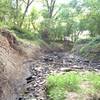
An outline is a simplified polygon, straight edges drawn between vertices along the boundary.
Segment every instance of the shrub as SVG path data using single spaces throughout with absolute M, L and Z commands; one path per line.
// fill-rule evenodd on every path
M 99 60 L 100 58 L 100 36 L 91 38 L 87 39 L 82 40 L 84 39 L 81 40 L 78 40 L 75 44 L 72 50 L 73 53 L 74 51 L 74 53 L 86 58 L 92 61 L 95 60 Z
M 94 95 L 99 92 L 100 92 L 100 74 L 99 74 L 95 72 L 83 72 L 85 73 L 81 72 L 83 73 L 79 72 L 69 72 L 65 74 L 61 74 L 49 75 L 47 78 L 47 91 L 48 99 L 51 100 L 64 100 L 66 97 L 66 92 L 68 95 L 68 92 L 78 92 L 79 96 L 82 95 L 86 94 L 87 93 L 93 95 L 94 93 Z M 85 83 L 89 83 L 87 84 L 89 85 L 85 86 L 87 88 L 83 88 L 85 87 L 81 85 Z
M 79 88 L 79 84 L 80 80 L 79 82 L 80 77 L 79 74 L 78 74 L 74 72 L 70 72 L 72 73 L 68 73 L 63 75 L 64 74 L 60 74 L 52 75 L 48 76 L 47 81 L 47 91 L 49 98 L 52 98 L 49 100 L 64 100 L 62 99 L 60 98 L 64 98 L 64 93 L 67 89 L 68 92 L 75 91 L 77 91 Z
M 39 33 L 35 33 L 25 29 L 22 29 L 18 27 L 13 27 L 10 29 L 14 30 L 14 31 L 18 37 L 22 39 L 26 39 L 32 41 L 39 39 L 40 37 Z
M 100 73 L 98 76 L 98 74 L 94 72 L 95 73 L 88 73 L 87 76 L 88 81 L 90 81 L 93 85 L 96 90 L 100 90 Z
M 75 44 L 76 44 L 76 45 L 89 43 L 92 39 L 93 38 L 86 38 L 88 39 L 83 39 L 77 40 Z
M 64 89 L 62 88 L 57 87 L 53 88 L 48 92 L 48 96 L 50 100 L 64 100 L 65 96 L 64 98 Z

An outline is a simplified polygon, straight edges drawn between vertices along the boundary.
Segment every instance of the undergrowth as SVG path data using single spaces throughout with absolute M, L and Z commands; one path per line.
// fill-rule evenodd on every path
M 76 42 L 72 50 L 72 52 L 76 54 L 81 56 L 82 57 L 86 58 L 92 61 L 95 60 L 93 61 L 98 61 L 100 58 L 100 36 L 96 36 L 98 37 L 87 38 L 89 39 L 84 39 L 76 41 Z
M 71 92 L 75 92 L 80 94 L 83 93 L 83 94 L 88 90 L 90 90 L 88 91 L 90 94 L 95 93 L 98 91 L 100 92 L 100 75 L 94 72 L 89 72 L 82 74 L 78 72 L 69 72 L 65 74 L 61 74 L 49 75 L 47 78 L 47 93 L 49 100 L 65 100 L 65 96 L 66 94 L 64 93 L 68 92 L 66 93 Z M 89 89 L 86 88 L 85 91 L 82 91 L 83 90 L 80 86 L 80 84 L 84 83 L 83 82 L 87 81 L 86 82 L 88 81 L 91 85 L 92 83 L 92 87 L 89 88 Z M 80 92 L 81 90 L 82 92 Z

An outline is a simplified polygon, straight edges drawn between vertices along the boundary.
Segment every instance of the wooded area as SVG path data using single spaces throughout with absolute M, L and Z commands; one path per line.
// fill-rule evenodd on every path
M 70 37 L 73 40 L 71 41 L 76 41 L 79 37 L 84 31 L 88 31 L 88 34 L 93 37 L 99 35 L 100 35 L 100 1 L 98 0 L 70 0 L 69 2 L 65 3 L 62 1 L 62 3 L 58 3 L 59 0 L 58 1 L 56 0 L 1 0 L 0 3 L 0 26 L 6 26 L 17 31 L 26 32 L 27 35 L 29 33 L 33 38 L 35 33 L 35 36 L 40 37 L 40 35 L 46 32 L 47 33 L 48 33 L 50 39 L 53 40 L 61 40 L 66 36 Z M 35 4 L 42 4 L 36 8 Z
M 0 0 L 0 100 L 100 100 L 100 0 Z

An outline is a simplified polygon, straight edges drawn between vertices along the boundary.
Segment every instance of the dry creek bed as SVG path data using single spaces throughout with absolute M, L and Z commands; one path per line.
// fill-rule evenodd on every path
M 40 56 L 37 60 L 31 60 L 26 62 L 28 62 L 30 67 L 30 71 L 31 75 L 26 78 L 26 82 L 23 86 L 22 88 L 21 86 L 20 92 L 18 98 L 15 99 L 18 100 L 48 100 L 46 94 L 46 76 L 50 74 L 65 72 L 67 72 L 75 70 L 84 70 L 82 71 L 86 70 L 90 70 L 99 71 L 100 67 L 100 62 L 93 62 L 91 63 L 87 60 L 80 57 L 76 56 L 75 55 L 63 52 L 64 53 L 60 52 L 62 53 L 55 52 L 51 52 L 53 53 L 46 53 Z

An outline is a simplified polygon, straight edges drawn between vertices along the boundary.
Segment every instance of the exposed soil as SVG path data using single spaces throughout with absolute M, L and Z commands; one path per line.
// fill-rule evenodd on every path
M 29 45 L 25 45 L 22 43 L 16 40 L 16 39 L 9 31 L 5 29 L 1 29 L 0 32 L 0 100 L 16 100 L 16 99 L 19 95 L 19 91 L 20 87 L 22 87 L 25 82 L 25 78 L 30 75 L 29 69 L 26 63 L 25 65 L 24 62 L 30 59 L 32 59 L 37 56 L 34 52 L 35 52 L 37 51 L 37 48 L 34 48 L 33 46 Z M 33 47 L 34 49 L 34 50 L 33 52 Z

